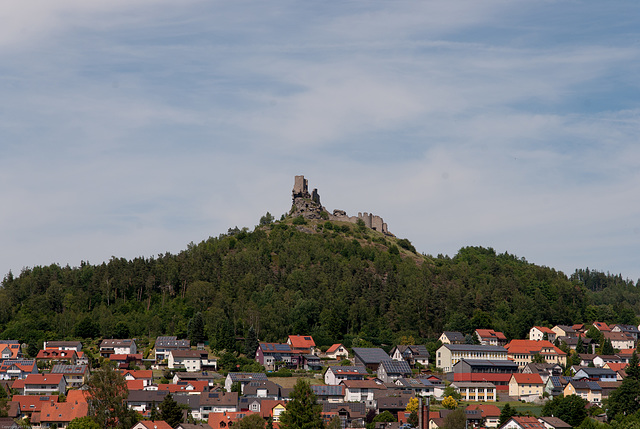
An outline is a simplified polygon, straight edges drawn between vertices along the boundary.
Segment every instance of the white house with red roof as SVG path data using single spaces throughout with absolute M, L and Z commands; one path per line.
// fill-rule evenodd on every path
M 29 374 L 24 380 L 24 395 L 45 395 L 57 393 L 62 394 L 66 393 L 66 381 L 63 374 Z
M 495 331 L 491 329 L 476 329 L 475 334 L 479 341 L 481 345 L 503 346 L 507 343 L 507 339 L 504 333 Z
M 10 340 L 0 340 L 0 361 L 8 359 L 18 359 L 22 357 L 22 353 L 20 344 L 18 341 Z
M 346 348 L 345 348 L 343 344 L 334 344 L 325 352 L 325 356 L 329 358 L 334 359 L 340 360 L 348 358 L 348 352 Z
M 43 405 L 40 414 L 40 425 L 44 428 L 54 427 L 55 426 L 62 429 L 67 427 L 72 420 L 83 417 L 88 416 L 88 402 L 69 401 L 64 403 L 56 402 L 48 402 Z
M 539 326 L 535 326 L 530 329 L 529 334 L 529 340 L 536 341 L 540 341 L 544 340 L 545 333 L 547 336 L 547 341 L 552 342 L 556 340 L 557 334 L 550 328 Z
M 153 379 L 153 370 L 125 370 L 121 372 L 127 381 L 139 380 L 143 382 L 144 387 L 152 385 Z
M 24 379 L 29 374 L 38 374 L 38 369 L 35 360 L 4 360 L 0 366 L 0 380 L 9 380 Z
M 611 330 L 611 328 L 606 323 L 594 321 L 592 325 L 601 332 L 610 332 Z

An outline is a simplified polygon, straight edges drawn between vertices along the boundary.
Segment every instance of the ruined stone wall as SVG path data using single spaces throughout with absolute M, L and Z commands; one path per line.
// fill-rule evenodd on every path
M 327 218 L 332 221 L 340 221 L 353 223 L 357 223 L 358 219 L 362 219 L 366 227 L 370 228 L 388 235 L 393 236 L 388 230 L 387 225 L 380 216 L 375 215 L 368 213 L 358 213 L 358 216 L 348 216 L 345 211 L 337 209 L 330 215 L 320 203 L 320 196 L 315 188 L 310 195 L 308 191 L 308 181 L 301 175 L 295 177 L 292 195 L 293 203 L 291 215 L 296 217 L 301 215 L 308 219 L 320 219 Z

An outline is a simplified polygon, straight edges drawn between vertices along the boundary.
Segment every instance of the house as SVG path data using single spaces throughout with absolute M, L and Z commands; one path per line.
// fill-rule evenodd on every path
M 542 356 L 547 363 L 558 364 L 562 366 L 566 366 L 566 353 L 554 346 L 551 342 L 543 340 L 513 340 L 505 346 L 508 352 L 508 358 L 516 362 L 520 368 L 524 368 L 525 365 L 533 361 L 533 356 L 538 354 Z
M 24 380 L 24 395 L 38 395 L 61 394 L 66 393 L 66 380 L 62 374 L 29 374 Z
M 125 380 L 129 381 L 138 380 L 142 381 L 144 387 L 150 386 L 153 382 L 153 370 L 123 370 L 122 373 L 125 379 Z M 172 381 L 177 384 L 177 381 Z
M 338 417 L 342 423 L 342 427 L 364 427 L 365 419 L 367 413 L 367 409 L 365 403 L 331 403 L 325 402 L 323 405 L 322 416 L 326 424 L 334 417 Z
M 393 396 L 383 396 L 377 397 L 376 402 L 376 406 L 379 414 L 385 411 L 391 412 L 395 417 L 399 413 L 405 411 L 408 403 L 412 396 L 410 395 L 397 395 Z
M 56 427 L 63 429 L 67 427 L 72 420 L 83 417 L 88 416 L 88 403 L 75 401 L 71 402 L 55 402 L 51 401 L 43 404 L 40 414 L 40 425 L 45 428 L 52 427 Z
M 368 374 L 366 368 L 363 366 L 329 366 L 325 372 L 324 377 L 324 381 L 326 385 L 338 385 L 341 381 L 346 380 L 363 380 L 366 375 Z
M 471 404 L 465 408 L 467 411 L 472 410 L 479 411 L 484 421 L 484 426 L 488 428 L 497 428 L 499 425 L 499 419 L 501 412 L 500 408 L 495 405 L 489 404 Z
M 231 392 L 232 386 L 236 383 L 240 383 L 241 389 L 241 394 L 244 390 L 244 386 L 251 382 L 256 381 L 267 381 L 267 376 L 263 373 L 235 373 L 231 372 L 227 375 L 224 386 L 227 392 Z
M 542 379 L 545 383 L 550 376 L 562 376 L 563 369 L 560 365 L 556 364 L 544 363 L 527 363 L 523 369 L 522 368 L 522 373 L 534 374 L 536 373 L 540 375 Z
M 176 372 L 172 380 L 173 383 L 177 383 L 180 381 L 207 381 L 209 387 L 213 387 L 216 385 L 216 381 L 224 377 L 214 372 L 204 371 L 201 372 L 190 373 L 186 372 Z
M 586 367 L 590 365 L 594 365 L 595 367 L 594 360 L 598 355 L 594 354 L 590 354 L 580 353 L 579 356 L 581 360 L 580 362 L 580 366 L 584 366 Z
M 401 378 L 396 380 L 395 379 L 395 384 L 400 387 L 406 390 L 412 391 L 414 396 L 420 397 L 421 396 L 426 397 L 430 397 L 436 394 L 436 386 L 432 382 L 425 378 Z
M 609 340 L 614 349 L 620 350 L 625 349 L 630 349 L 635 347 L 635 343 L 636 341 L 633 336 L 624 332 L 616 332 L 612 331 L 608 332 L 604 331 L 603 334 L 605 340 Z
M 593 363 L 595 367 L 600 368 L 605 366 L 606 364 L 611 363 L 621 363 L 623 362 L 621 358 L 617 355 L 596 355 L 593 359 Z
M 304 370 L 311 371 L 317 371 L 322 369 L 322 363 L 319 357 L 315 355 L 311 354 L 302 354 L 301 357 L 301 363 Z
M 280 416 L 286 409 L 286 402 L 281 400 L 264 400 L 261 405 L 261 416 L 266 419 L 271 418 L 275 423 L 279 422 Z
M 0 365 L 0 380 L 9 380 L 24 379 L 29 374 L 38 374 L 38 369 L 35 360 L 4 360 Z
M 595 321 L 597 322 L 593 322 L 593 326 L 601 332 L 610 332 L 611 330 L 611 328 L 605 323 L 599 322 Z
M 390 358 L 397 361 L 404 360 L 413 368 L 417 363 L 424 367 L 428 367 L 430 354 L 424 345 L 398 345 L 393 348 L 390 353 Z
M 47 349 L 70 350 L 74 350 L 79 353 L 82 349 L 82 343 L 79 341 L 43 341 L 43 349 Z
M 15 414 L 9 416 L 21 419 L 27 417 L 31 417 L 33 413 L 41 413 L 42 407 L 45 403 L 56 402 L 58 401 L 58 395 L 13 395 L 12 402 L 18 406 Z
M 3 361 L 9 359 L 17 360 L 22 358 L 23 356 L 21 349 L 21 346 L 19 342 L 14 340 L 0 340 L 0 361 Z
M 143 354 L 111 354 L 108 358 L 110 361 L 116 363 L 118 368 L 125 369 L 134 366 L 138 366 L 142 365 L 143 358 Z
M 290 345 L 292 350 L 299 350 L 304 352 L 308 354 L 315 354 L 315 342 L 311 336 L 297 335 L 289 335 L 288 337 L 287 344 Z
M 250 382 L 244 386 L 243 392 L 243 396 L 248 397 L 262 398 L 273 399 L 281 399 L 281 386 L 271 381 L 267 380 L 268 381 L 254 381 Z
M 611 330 L 613 332 L 621 332 L 630 336 L 636 341 L 640 338 L 640 331 L 637 326 L 633 325 L 615 324 Z
M 476 359 L 499 360 L 507 360 L 507 351 L 504 347 L 498 346 L 468 345 L 469 344 L 444 344 L 436 351 L 436 366 L 446 372 L 450 372 L 455 364 L 462 359 Z
M 387 355 L 385 351 L 380 348 L 354 348 L 352 349 L 354 356 L 354 364 L 364 366 L 373 371 L 377 370 L 380 363 L 385 360 L 389 360 L 389 356 Z
M 208 416 L 208 424 L 205 429 L 217 428 L 215 429 L 221 429 L 228 428 L 232 426 L 240 420 L 245 417 L 257 413 L 252 411 L 238 411 L 234 412 L 222 412 L 210 413 Z
M 497 390 L 495 385 L 489 382 L 454 382 L 450 385 L 462 396 L 462 400 L 467 401 L 489 402 L 493 402 L 497 401 Z
M 474 334 L 478 339 L 481 345 L 504 346 L 507 342 L 507 338 L 502 332 L 498 332 L 491 329 L 476 329 Z
M 204 350 L 179 350 L 178 349 L 169 351 L 168 364 L 168 369 L 178 369 L 183 368 L 188 372 L 200 372 L 203 366 L 208 364 L 208 352 Z
M 234 412 L 238 412 L 238 392 L 203 392 L 200 396 L 200 411 L 201 419 L 208 420 L 209 414 L 211 413 Z
M 543 396 L 544 384 L 539 374 L 524 374 L 520 373 L 518 374 L 512 374 L 509 384 L 509 396 L 515 397 L 526 402 L 531 402 Z
M 392 382 L 400 378 L 406 378 L 411 377 L 412 371 L 408 363 L 403 360 L 399 361 L 391 360 L 385 360 L 381 361 L 377 371 L 377 377 L 381 380 L 386 383 Z
M 190 341 L 185 339 L 181 340 L 177 340 L 177 336 L 161 336 L 156 339 L 153 350 L 155 358 L 155 363 L 160 363 L 169 358 L 169 352 L 173 350 L 191 350 Z
M 535 326 L 529 330 L 529 340 L 534 341 L 541 341 L 543 340 L 551 342 L 555 341 L 556 333 L 552 329 L 545 327 Z
M 153 406 L 158 406 L 164 399 L 168 392 L 167 391 L 149 390 L 130 390 L 128 394 L 127 401 L 128 407 L 144 415 L 151 410 Z
M 511 374 L 519 372 L 517 364 L 509 360 L 492 360 L 470 359 L 463 359 L 453 365 L 453 382 L 489 382 L 493 384 L 498 391 L 507 392 Z
M 77 360 L 77 352 L 74 350 L 45 349 L 39 350 L 35 360 L 38 362 L 43 362 L 49 365 L 53 365 L 59 363 L 75 365 Z
M 564 389 L 568 383 L 572 378 L 564 376 L 550 376 L 545 383 L 544 392 L 548 393 L 550 397 L 555 397 L 560 395 L 564 395 Z
M 57 364 L 51 369 L 50 374 L 62 374 L 65 379 L 67 387 L 72 388 L 79 387 L 83 386 L 88 379 L 89 375 L 89 370 L 87 365 L 73 365 Z
M 439 338 L 442 344 L 465 344 L 465 337 L 462 333 L 454 331 L 444 331 Z
M 571 395 L 576 395 L 584 399 L 593 404 L 600 404 L 602 401 L 602 388 L 597 382 L 585 380 L 570 380 L 568 384 L 565 387 L 563 393 L 565 397 Z
M 571 429 L 572 426 L 564 421 L 557 417 L 539 417 L 538 420 L 541 423 L 548 429 Z
M 137 347 L 135 341 L 131 339 L 106 339 L 101 342 L 100 347 L 100 356 L 107 358 L 113 354 L 137 354 Z
M 290 365 L 292 361 L 292 349 L 289 344 L 275 343 L 259 343 L 259 347 L 256 351 L 256 355 L 255 359 L 268 370 L 277 370 L 275 366 L 276 362 L 282 362 Z
M 634 348 L 631 349 L 622 349 L 615 355 L 619 357 L 619 358 L 621 362 L 625 363 L 629 363 L 631 358 L 636 349 Z
M 584 367 L 577 371 L 573 378 L 577 380 L 586 379 L 592 381 L 596 381 L 613 382 L 617 381 L 617 376 L 616 372 L 610 369 L 604 368 L 594 368 Z
M 346 380 L 339 383 L 345 387 L 345 391 L 344 402 L 355 402 L 374 401 L 376 392 L 387 389 L 385 385 L 376 383 L 374 380 Z
M 131 429 L 173 429 L 168 423 L 162 420 L 157 420 L 153 421 L 149 420 L 142 420 L 135 424 Z
M 335 359 L 340 360 L 348 358 L 348 350 L 343 346 L 345 345 L 337 343 L 339 344 L 334 344 L 325 352 L 325 356 L 331 359 Z
M 345 385 L 311 385 L 310 387 L 320 402 L 325 402 L 338 403 L 343 402 L 345 394 Z
M 514 416 L 501 426 L 501 429 L 547 429 L 545 425 L 542 423 L 535 417 L 522 416 L 518 417 Z
M 577 331 L 570 326 L 564 325 L 557 325 L 552 328 L 552 330 L 555 334 L 556 339 L 557 338 L 562 337 L 572 338 L 576 338 L 579 336 L 578 335 Z

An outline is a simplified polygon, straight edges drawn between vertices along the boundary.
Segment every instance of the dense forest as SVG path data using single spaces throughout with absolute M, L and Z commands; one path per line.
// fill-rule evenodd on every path
M 464 247 L 453 257 L 418 255 L 409 240 L 389 237 L 358 224 L 286 218 L 276 223 L 267 215 L 253 231 L 235 228 L 226 233 L 189 246 L 183 252 L 129 260 L 115 257 L 97 266 L 83 261 L 79 267 L 39 266 L 23 270 L 18 276 L 6 274 L 0 289 L 0 337 L 28 343 L 33 351 L 44 340 L 82 338 L 111 338 L 171 335 L 186 338 L 194 325 L 204 324 L 204 334 L 214 349 L 233 348 L 252 326 L 261 341 L 283 341 L 288 334 L 312 334 L 319 346 L 342 342 L 348 346 L 398 343 L 402 337 L 413 338 L 416 342 L 432 340 L 444 330 L 456 330 L 467 333 L 476 328 L 492 328 L 503 332 L 510 338 L 524 338 L 532 325 L 568 324 L 598 320 L 611 323 L 636 323 L 636 314 L 640 314 L 640 295 L 634 282 L 592 270 L 578 270 L 570 277 L 553 269 L 528 263 L 525 259 L 507 253 L 497 254 L 492 248 Z

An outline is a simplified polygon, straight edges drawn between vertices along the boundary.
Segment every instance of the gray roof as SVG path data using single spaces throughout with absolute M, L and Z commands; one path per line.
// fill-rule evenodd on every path
M 55 364 L 49 373 L 56 374 L 84 374 L 88 369 L 88 365 L 73 365 Z
M 444 331 L 443 334 L 451 341 L 463 341 L 465 340 L 465 336 L 461 333 L 456 331 Z
M 412 371 L 409 365 L 406 361 L 382 360 L 380 364 L 384 369 L 387 374 L 411 374 Z
M 616 372 L 610 369 L 606 368 L 597 368 L 583 367 L 577 372 L 584 372 L 587 376 L 591 377 L 592 376 L 603 376 L 616 377 Z
M 344 396 L 345 390 L 343 385 L 310 385 L 312 391 L 318 396 Z
M 516 368 L 519 366 L 514 361 L 508 360 L 502 360 L 480 359 L 462 359 L 453 366 L 455 366 L 463 362 L 464 362 L 471 366 L 477 366 L 488 367 L 486 366 L 495 367 L 501 367 Z
M 200 396 L 200 405 L 210 405 L 233 406 L 238 406 L 238 396 L 239 396 L 237 392 L 203 392 Z
M 466 351 L 489 352 L 500 352 L 506 355 L 508 351 L 504 347 L 500 346 L 482 345 L 458 344 L 443 344 L 443 346 L 452 351 Z
M 356 357 L 360 360 L 366 364 L 375 364 L 385 360 L 389 360 L 389 356 L 383 349 L 379 348 L 352 348 L 353 352 Z
M 261 381 L 267 381 L 267 376 L 263 373 L 234 373 L 232 372 L 228 374 L 232 382 L 240 382 Z
M 155 344 L 155 348 L 183 348 L 190 349 L 190 341 L 185 339 L 186 340 L 178 340 L 176 336 L 162 336 L 157 338 Z
M 367 375 L 368 373 L 365 367 L 363 366 L 329 366 L 327 370 L 331 370 L 334 374 L 355 373 L 361 374 L 363 375 Z

